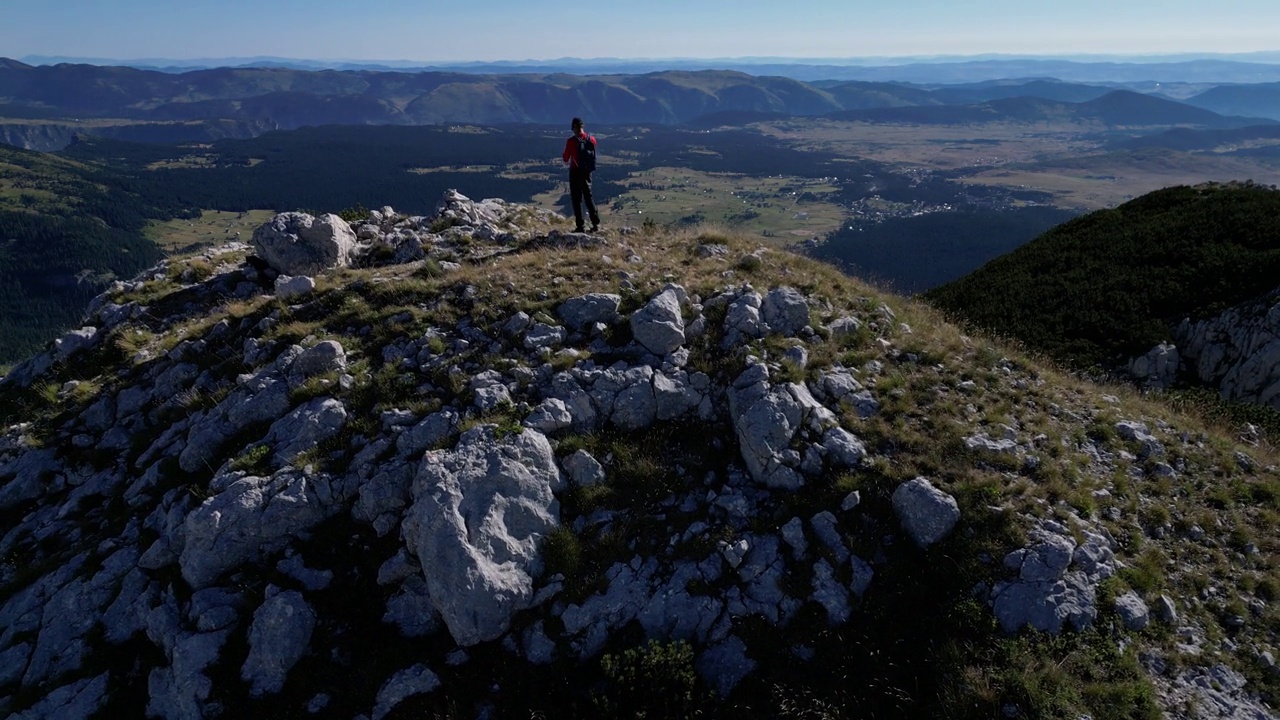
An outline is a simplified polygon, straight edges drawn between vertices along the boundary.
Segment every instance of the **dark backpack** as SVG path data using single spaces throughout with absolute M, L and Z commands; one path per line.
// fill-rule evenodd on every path
M 578 170 L 585 173 L 592 173 L 596 168 L 596 146 L 591 140 L 589 136 L 585 136 L 577 135 L 578 148 L 577 152 Z

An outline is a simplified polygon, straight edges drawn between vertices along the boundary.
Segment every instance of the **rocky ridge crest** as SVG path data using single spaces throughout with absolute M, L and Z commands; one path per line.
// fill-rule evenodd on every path
M 835 280 L 805 261 L 719 237 L 651 238 L 627 229 L 604 236 L 560 232 L 564 219 L 528 207 L 447 193 L 432 217 L 403 217 L 387 207 L 352 225 L 335 216 L 282 215 L 254 235 L 254 248 L 232 244 L 192 261 L 167 263 L 95 300 L 85 325 L 0 381 L 15 420 L 0 437 L 0 558 L 0 708 L 25 719 L 127 712 L 165 718 L 214 718 L 233 710 L 383 718 L 461 686 L 477 715 L 528 710 L 499 665 L 514 663 L 562 677 L 639 638 L 688 643 L 699 682 L 724 702 L 756 695 L 790 663 L 821 668 L 841 651 L 826 640 L 907 596 L 907 608 L 970 599 L 991 632 L 1109 629 L 1126 644 L 1151 601 L 1196 651 L 1217 658 L 1216 602 L 1115 584 L 1137 557 L 1131 531 L 1155 543 L 1195 536 L 1180 517 L 1153 524 L 1134 485 L 1226 472 L 1249 489 L 1275 480 L 1263 457 L 1223 455 L 1206 434 L 1142 416 L 1117 416 L 1121 401 L 1058 393 L 1042 371 L 943 326 L 925 339 L 900 313 L 926 311 Z M 1239 671 L 1223 666 L 1231 692 L 1212 691 L 1223 718 L 1266 712 Z M 1241 618 L 1232 646 L 1248 641 L 1261 658 L 1272 615 Z M 1164 698 L 1196 697 L 1198 674 L 1157 673 Z M 1168 655 L 1156 642 L 1144 650 L 1149 671 Z M 905 591 L 915 572 L 941 585 Z

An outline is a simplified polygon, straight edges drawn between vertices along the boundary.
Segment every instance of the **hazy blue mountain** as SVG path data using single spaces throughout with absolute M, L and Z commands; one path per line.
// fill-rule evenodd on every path
M 1280 82 L 1261 84 L 1219 86 L 1187 99 L 1186 103 L 1222 114 L 1245 115 L 1270 118 L 1280 120 Z
M 827 80 L 853 80 L 877 82 L 968 83 L 997 79 L 1053 77 L 1063 81 L 1088 83 L 1169 82 L 1239 83 L 1280 81 L 1280 52 L 1232 54 L 1108 55 L 1054 56 L 986 55 L 964 56 L 832 58 L 779 58 L 775 57 L 630 59 L 608 58 L 435 63 L 401 60 L 326 60 L 267 57 L 242 57 L 181 60 L 153 58 L 130 60 L 52 56 L 25 56 L 22 61 L 34 65 L 69 63 L 128 66 L 170 72 L 231 67 L 285 68 L 305 70 L 430 71 L 475 74 L 506 74 L 515 73 L 636 74 L 674 70 L 733 70 L 756 75 L 775 75 L 804 81 Z
M 1252 118 L 1226 117 L 1178 102 L 1124 90 L 1116 90 L 1087 102 L 1073 103 L 1033 97 L 1010 97 L 964 106 L 946 105 L 893 107 L 840 111 L 829 114 L 831 118 L 875 122 L 914 122 L 930 124 L 951 124 L 1001 122 L 1099 122 L 1110 127 L 1174 125 L 1192 125 L 1210 128 L 1225 128 L 1264 124 L 1268 121 Z

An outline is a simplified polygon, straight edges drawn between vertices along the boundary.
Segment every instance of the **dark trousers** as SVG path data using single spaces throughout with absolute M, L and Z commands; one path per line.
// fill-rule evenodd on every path
M 582 206 L 584 200 L 588 216 L 593 226 L 599 225 L 599 216 L 592 197 L 590 173 L 581 173 L 571 169 L 570 174 L 570 188 L 571 202 L 574 212 L 577 229 L 582 229 L 584 225 Z

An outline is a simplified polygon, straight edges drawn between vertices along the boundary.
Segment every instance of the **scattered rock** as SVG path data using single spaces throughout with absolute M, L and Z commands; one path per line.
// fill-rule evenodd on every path
M 960 511 L 954 498 L 932 486 L 926 478 L 919 477 L 899 486 L 892 495 L 892 503 L 895 513 L 906 531 L 918 546 L 926 548 L 948 536 L 960 518 Z

